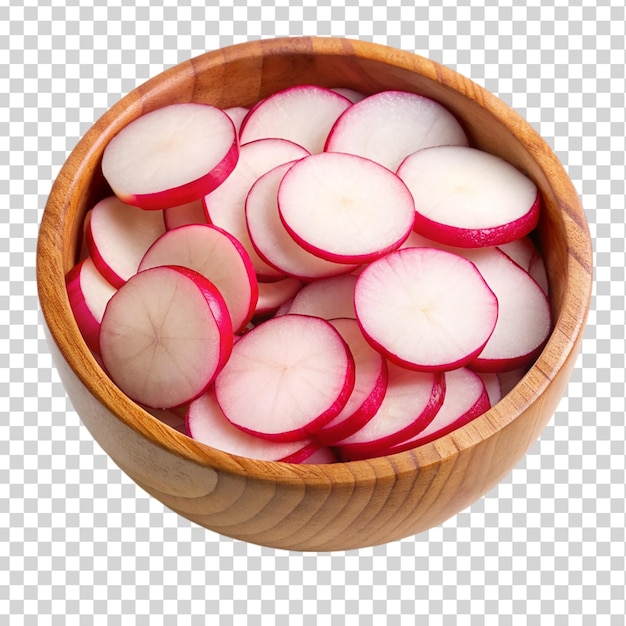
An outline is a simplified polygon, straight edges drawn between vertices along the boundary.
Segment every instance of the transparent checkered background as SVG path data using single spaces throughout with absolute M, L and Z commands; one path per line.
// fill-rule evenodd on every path
M 376 1 L 243 0 L 217 5 L 215 1 L 113 0 L 97 0 L 91 8 L 74 1 L 27 0 L 0 7 L 0 319 L 0 612 L 14 624 L 120 624 L 125 614 L 138 624 L 205 624 L 220 615 L 219 624 L 316 624 L 371 623 L 406 624 L 554 624 L 558 615 L 564 624 L 625 624 L 625 439 L 624 312 L 625 48 L 624 0 L 494 0 L 484 3 L 400 0 Z M 249 39 L 303 34 L 359 38 L 417 52 L 458 70 L 497 94 L 533 124 L 561 158 L 583 200 L 595 241 L 596 285 L 582 352 L 566 394 L 552 420 L 528 455 L 497 488 L 454 518 L 424 534 L 379 547 L 349 552 L 306 554 L 263 548 L 222 537 L 183 520 L 136 487 L 95 444 L 68 402 L 51 361 L 39 323 L 34 267 L 38 223 L 52 182 L 70 150 L 98 116 L 139 83 L 190 56 Z

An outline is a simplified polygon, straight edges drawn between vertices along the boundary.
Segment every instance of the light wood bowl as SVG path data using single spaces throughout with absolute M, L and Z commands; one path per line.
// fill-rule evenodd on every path
M 139 486 L 180 515 L 215 532 L 249 542 L 283 549 L 324 551 L 360 548 L 397 540 L 437 526 L 484 495 L 510 472 L 539 436 L 553 414 L 565 390 L 579 350 L 590 303 L 592 276 L 592 248 L 587 222 L 574 187 L 556 156 L 529 124 L 497 98 L 460 74 L 420 56 L 375 44 L 342 39 L 301 37 L 248 42 L 205 54 L 175 66 L 135 89 L 103 115 L 77 144 L 55 181 L 42 219 L 37 254 L 37 273 L 40 301 L 53 359 L 73 405 L 95 440 Z M 444 104 L 461 120 L 475 146 L 498 155 L 516 165 L 537 183 L 544 201 L 538 236 L 549 278 L 554 328 L 547 345 L 530 371 L 500 403 L 468 425 L 436 441 L 404 453 L 364 461 L 326 465 L 294 465 L 235 457 L 194 441 L 155 418 L 124 396 L 109 380 L 84 344 L 69 307 L 64 277 L 77 258 L 84 213 L 110 191 L 99 172 L 103 148 L 120 129 L 141 114 L 170 103 L 192 101 L 208 102 L 221 107 L 249 106 L 276 90 L 300 83 L 347 87 L 368 93 L 394 88 L 423 93 Z

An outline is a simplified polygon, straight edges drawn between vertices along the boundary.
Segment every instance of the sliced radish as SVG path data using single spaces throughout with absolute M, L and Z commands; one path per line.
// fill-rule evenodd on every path
M 202 200 L 196 200 L 180 206 L 168 208 L 163 211 L 163 215 L 166 229 L 170 230 L 182 225 L 193 224 L 207 224 L 207 219 Z
M 264 138 L 282 138 L 290 140 L 302 146 L 312 153 L 322 152 L 329 131 L 342 112 L 353 104 L 349 99 L 329 89 L 313 85 L 299 85 L 276 92 L 255 105 L 244 120 L 240 132 L 241 144 Z
M 432 421 L 414 437 L 386 449 L 383 454 L 392 454 L 405 451 L 427 443 L 439 438 L 463 426 L 484 413 L 490 408 L 489 396 L 482 380 L 478 375 L 466 368 L 460 368 L 445 373 L 445 396 L 441 407 Z
M 338 460 L 331 448 L 323 446 L 317 450 L 310 455 L 296 462 L 306 464 L 325 464 L 336 463 Z
M 406 248 L 391 253 L 369 265 L 358 278 L 355 290 L 355 311 L 363 332 L 370 342 L 395 362 L 410 368 L 422 370 L 451 369 L 469 363 L 481 352 L 494 330 L 498 316 L 498 301 L 474 264 L 461 256 L 434 248 Z
M 340 116 L 330 132 L 325 148 L 328 152 L 344 152 L 358 155 L 375 161 L 394 171 L 409 154 L 427 147 L 445 145 L 468 145 L 468 139 L 463 129 L 454 115 L 444 107 L 435 101 L 424 96 L 403 91 L 389 90 L 371 95 L 354 104 Z
M 284 174 L 295 164 L 294 162 L 281 165 L 261 176 L 250 189 L 246 202 L 246 220 L 251 242 L 259 255 L 279 272 L 295 277 L 305 282 L 321 278 L 350 272 L 355 266 L 331 261 L 321 258 L 302 248 L 287 232 L 280 218 L 277 200 L 277 193 Z
M 250 258 L 239 242 L 231 235 L 213 225 L 190 224 L 166 232 L 148 249 L 139 266 L 139 271 L 162 265 L 180 265 L 194 270 L 205 276 L 218 288 L 224 299 L 230 315 L 234 332 L 241 332 L 252 317 L 258 300 L 258 290 L 256 276 Z
M 490 401 L 490 406 L 494 406 L 496 404 L 502 399 L 503 395 L 502 385 L 498 374 L 493 372 L 477 372 L 484 384 Z
M 176 407 L 193 400 L 205 391 L 227 360 L 232 347 L 232 328 L 225 302 L 216 287 L 206 278 L 193 270 L 177 266 L 163 266 L 145 270 L 134 275 L 109 300 L 102 319 L 100 335 L 100 352 L 103 364 L 114 383 L 131 399 L 149 407 L 161 409 Z
M 314 154 L 299 161 L 285 175 L 278 191 L 278 202 L 281 219 L 290 235 L 303 247 L 321 258 L 342 263 L 361 263 L 370 261 L 400 246 L 412 230 L 415 217 L 415 208 L 412 196 L 406 186 L 395 174 L 373 161 L 358 156 L 336 152 Z
M 546 295 L 549 293 L 549 281 L 543 255 L 537 250 L 531 259 L 528 269 L 529 275 L 537 282 Z
M 378 456 L 385 450 L 414 436 L 425 428 L 432 422 L 443 403 L 446 392 L 444 373 L 429 373 L 413 371 L 388 363 L 388 382 L 385 396 L 376 414 L 358 431 L 341 441 L 336 443 L 335 448 L 340 459 L 344 461 L 356 460 Z
M 230 117 L 222 110 L 209 104 L 181 103 L 163 107 L 142 115 L 123 128 L 106 146 L 102 160 L 102 171 L 113 192 L 126 203 L 148 209 L 163 209 L 184 204 L 201 198 L 221 184 L 235 168 L 238 156 L 238 143 L 235 127 Z
M 445 244 L 469 248 L 500 245 L 527 235 L 538 223 L 540 205 L 537 187 L 530 179 L 508 162 L 496 156 L 480 150 L 464 146 L 440 146 L 418 151 L 408 156 L 399 168 L 397 174 L 407 185 L 414 197 L 416 213 L 414 229 L 422 235 Z
M 312 282 L 302 288 L 294 297 L 290 312 L 311 315 L 330 320 L 334 318 L 356 318 L 354 307 L 354 293 L 357 277 L 351 274 L 343 275 L 320 279 Z
M 236 106 L 224 108 L 224 112 L 231 118 L 235 127 L 236 132 L 239 133 L 243 119 L 245 118 L 249 111 L 248 107 Z
M 355 385 L 348 401 L 340 413 L 327 424 L 316 434 L 316 438 L 323 443 L 331 445 L 349 436 L 364 426 L 377 412 L 383 400 L 387 387 L 387 360 L 365 340 L 355 319 L 347 318 L 330 319 L 331 324 L 337 329 L 346 343 L 354 359 L 355 365 Z
M 366 96 L 366 94 L 356 90 L 350 88 L 342 87 L 331 88 L 333 89 L 331 90 L 349 99 L 353 103 L 363 100 Z
M 231 424 L 224 414 L 216 399 L 214 389 L 210 389 L 194 401 L 190 403 L 186 419 L 187 434 L 192 438 L 210 446 L 228 453 L 260 460 L 276 461 L 287 460 L 291 462 L 298 462 L 305 459 L 320 449 L 320 445 L 310 439 L 286 442 L 282 441 L 269 441 L 245 432 Z
M 272 282 L 266 282 L 258 283 L 258 301 L 255 309 L 254 316 L 265 316 L 275 313 L 286 302 L 292 300 L 302 287 L 302 283 L 294 277 L 288 277 L 283 279 Z
M 119 287 L 135 273 L 144 254 L 157 238 L 166 231 L 162 211 L 146 211 L 124 203 L 115 196 L 110 196 L 97 203 L 91 211 L 86 233 L 87 247 L 95 265 L 104 278 L 114 286 Z
M 105 309 L 108 302 L 117 289 L 103 278 L 90 257 L 86 257 L 73 267 L 66 276 L 66 283 L 70 305 L 80 331 L 87 345 L 92 352 L 99 352 L 99 337 L 101 320 Z
M 270 266 L 260 258 L 251 243 L 246 224 L 245 205 L 247 195 L 254 182 L 264 173 L 283 163 L 290 162 L 305 157 L 310 153 L 300 146 L 287 140 L 270 138 L 251 142 L 241 146 L 237 165 L 229 178 L 218 188 L 203 199 L 204 205 L 210 222 L 230 233 L 238 239 L 247 251 L 259 276 L 274 279 L 285 275 Z
M 474 263 L 487 283 L 498 299 L 498 318 L 494 331 L 484 348 L 470 366 L 478 371 L 498 371 L 517 368 L 528 364 L 537 357 L 551 330 L 551 318 L 550 307 L 546 295 L 534 279 L 522 268 L 498 248 L 489 248 L 482 250 L 466 250 L 466 257 Z
M 215 381 L 216 397 L 227 418 L 236 426 L 249 433 L 277 441 L 291 441 L 301 439 L 316 432 L 342 409 L 351 394 L 354 384 L 354 361 L 345 343 L 339 334 L 328 322 L 314 317 L 298 315 L 287 315 L 265 321 L 246 334 L 234 345 L 230 359 Z

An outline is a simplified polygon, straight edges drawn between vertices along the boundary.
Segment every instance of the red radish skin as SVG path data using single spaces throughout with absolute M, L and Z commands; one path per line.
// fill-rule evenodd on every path
M 278 202 L 280 218 L 289 234 L 304 248 L 323 259 L 340 263 L 368 263 L 399 247 L 411 232 L 415 218 L 415 207 L 411 193 L 399 177 L 374 161 L 350 154 L 338 153 L 322 153 L 303 158 L 285 174 L 278 190 Z
M 186 416 L 186 433 L 192 438 L 212 447 L 231 454 L 260 460 L 273 461 L 302 462 L 320 449 L 321 445 L 310 439 L 287 442 L 268 441 L 247 433 L 231 424 L 224 414 L 215 397 L 214 389 L 210 388 L 206 393 L 190 403 Z
M 253 106 L 241 125 L 240 135 L 242 144 L 259 139 L 270 138 L 281 138 L 289 140 L 305 148 L 311 153 L 318 153 L 323 150 L 329 131 L 341 113 L 353 104 L 349 99 L 329 89 L 313 85 L 299 85 L 276 92 Z
M 339 332 L 346 343 L 355 361 L 355 383 L 353 391 L 348 401 L 340 413 L 327 424 L 316 434 L 316 438 L 321 442 L 327 445 L 332 445 L 348 437 L 361 428 L 373 417 L 380 407 L 386 393 L 388 376 L 386 359 L 378 352 L 371 347 L 364 338 L 355 319 L 347 318 L 340 318 L 328 320 Z
M 97 203 L 91 211 L 86 231 L 87 248 L 92 259 L 98 270 L 106 280 L 116 287 L 120 287 L 137 271 L 142 258 L 147 250 L 166 230 L 162 212 L 144 210 L 124 203 L 115 196 L 110 196 Z
M 259 257 L 251 242 L 246 223 L 245 209 L 246 197 L 251 187 L 260 176 L 279 165 L 306 157 L 310 152 L 293 142 L 283 139 L 270 138 L 251 142 L 241 146 L 237 165 L 231 175 L 220 187 L 204 197 L 203 202 L 208 221 L 230 233 L 239 240 L 248 253 L 259 277 L 273 280 L 285 277 L 284 273 L 269 265 Z
M 302 287 L 302 283 L 294 277 L 288 277 L 277 281 L 258 283 L 258 300 L 253 317 L 261 317 L 271 315 L 277 312 L 280 307 L 287 302 L 292 300 Z
M 246 202 L 246 221 L 252 244 L 261 258 L 279 272 L 296 278 L 304 282 L 310 282 L 317 279 L 348 273 L 355 268 L 354 264 L 337 263 L 323 259 L 302 248 L 289 234 L 281 221 L 277 201 L 277 193 L 283 177 L 295 162 L 281 165 L 261 176 L 250 189 Z
M 355 379 L 354 360 L 341 336 L 328 322 L 314 317 L 298 315 L 286 315 L 265 321 L 241 337 L 233 347 L 231 358 L 215 380 L 216 397 L 226 417 L 236 426 L 249 433 L 275 441 L 294 441 L 313 435 L 342 410 L 353 390 Z
M 74 266 L 66 276 L 66 283 L 70 305 L 80 331 L 87 345 L 92 352 L 99 352 L 99 337 L 101 320 L 105 309 L 108 302 L 117 289 L 107 282 L 98 271 L 90 257 L 86 257 Z
M 317 316 L 329 320 L 336 318 L 356 318 L 354 307 L 354 291 L 358 277 L 350 274 L 343 275 L 320 279 L 305 285 L 294 297 L 290 312 Z
M 489 396 L 482 380 L 478 375 L 466 368 L 460 368 L 445 373 L 446 390 L 443 404 L 432 421 L 420 432 L 416 436 L 380 452 L 386 455 L 402 452 L 433 441 L 463 426 L 484 413 L 490 408 Z
M 458 255 L 434 248 L 406 248 L 389 254 L 369 265 L 358 278 L 355 290 L 355 309 L 358 321 L 368 341 L 394 362 L 409 368 L 424 371 L 452 369 L 466 365 L 474 360 L 483 349 L 494 330 L 498 316 L 498 300 L 473 263 Z
M 207 220 L 202 200 L 196 200 L 189 203 L 176 207 L 172 207 L 164 210 L 163 215 L 165 226 L 168 231 L 180 226 L 191 224 L 206 224 Z
M 414 197 L 416 214 L 414 229 L 424 236 L 447 245 L 469 248 L 493 246 L 510 242 L 525 236 L 537 226 L 540 209 L 540 200 L 536 185 L 520 171 L 501 158 L 477 149 L 465 146 L 439 146 L 418 151 L 408 156 L 396 171 L 398 175 L 406 184 Z
M 157 409 L 175 408 L 189 402 L 204 393 L 228 359 L 232 348 L 232 328 L 225 302 L 216 287 L 202 275 L 192 270 L 178 266 L 162 266 L 145 270 L 134 275 L 109 300 L 102 319 L 99 344 L 103 365 L 114 383 L 131 399 L 141 404 Z
M 226 303 L 231 319 L 233 329 L 236 333 L 241 332 L 252 318 L 258 299 L 258 291 L 257 280 L 251 260 L 241 244 L 230 234 L 212 225 L 191 224 L 168 231 L 158 238 L 145 254 L 139 266 L 139 271 L 162 265 L 178 265 L 190 268 L 205 276 L 218 288 Z
M 104 150 L 102 161 L 102 173 L 115 194 L 126 203 L 146 209 L 163 209 L 182 205 L 201 198 L 223 183 L 237 164 L 239 148 L 236 131 L 232 119 L 222 110 L 209 104 L 189 103 L 180 103 L 163 107 L 142 115 L 123 128 L 109 143 Z
M 374 94 L 356 103 L 342 114 L 330 131 L 325 150 L 331 152 L 344 152 L 361 156 L 377 162 L 395 172 L 399 165 L 409 154 L 430 146 L 447 145 L 468 145 L 467 136 L 456 118 L 442 105 L 424 96 L 396 90 L 389 90 Z
M 430 424 L 443 404 L 446 391 L 444 372 L 430 373 L 411 371 L 388 362 L 388 383 L 385 396 L 376 414 L 358 431 L 333 446 L 339 458 L 344 461 L 354 461 L 378 456 L 386 450 L 414 436 Z

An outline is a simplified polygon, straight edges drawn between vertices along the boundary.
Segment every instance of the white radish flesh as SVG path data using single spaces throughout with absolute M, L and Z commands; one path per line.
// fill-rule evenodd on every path
M 166 230 L 162 211 L 146 211 L 124 203 L 115 196 L 110 196 L 97 203 L 91 211 L 87 227 L 86 237 L 88 250 L 99 272 L 114 286 L 119 287 L 136 272 L 143 256 L 147 250 Z
M 272 282 L 264 282 L 258 283 L 258 299 L 254 314 L 255 317 L 260 316 L 260 317 L 270 315 L 276 313 L 283 304 L 292 300 L 302 287 L 302 283 L 294 277 L 288 277 L 283 279 Z
M 218 288 L 224 299 L 230 315 L 234 332 L 241 332 L 252 317 L 257 303 L 258 295 L 257 279 L 250 258 L 239 242 L 231 235 L 213 225 L 203 224 L 189 224 L 166 232 L 148 249 L 139 266 L 139 271 L 162 265 L 180 265 L 194 270 L 205 276 Z
M 280 217 L 291 236 L 303 247 L 321 258 L 342 263 L 361 263 L 371 261 L 400 246 L 412 230 L 415 217 L 415 208 L 412 196 L 404 183 L 393 173 L 384 167 L 368 159 L 344 153 L 324 153 L 308 156 L 297 163 L 285 174 L 278 191 L 278 201 Z
M 246 202 L 246 221 L 252 244 L 263 260 L 280 272 L 297 278 L 305 282 L 321 278 L 338 275 L 350 272 L 356 266 L 325 260 L 302 248 L 287 232 L 280 218 L 277 200 L 277 193 L 284 175 L 295 163 L 286 163 L 271 170 L 259 178 L 250 189 Z
M 229 175 L 236 165 L 239 149 L 235 127 L 231 119 L 223 110 L 208 104 L 190 103 L 181 103 L 163 107 L 142 115 L 123 128 L 106 146 L 102 160 L 102 170 L 105 178 L 116 195 L 125 202 L 146 209 L 163 209 L 184 204 L 201 198 L 221 184 Z
M 209 280 L 192 270 L 177 266 L 163 266 L 145 270 L 131 277 L 109 300 L 102 319 L 100 335 L 100 352 L 104 366 L 113 381 L 129 398 L 152 408 L 163 409 L 176 407 L 193 400 L 205 391 L 227 360 L 232 347 L 232 328 L 229 315 L 221 294 Z
M 432 421 L 421 431 L 415 436 L 403 442 L 390 447 L 382 452 L 382 454 L 392 454 L 408 450 L 435 440 L 463 426 L 484 413 L 490 408 L 489 396 L 482 380 L 478 375 L 466 368 L 460 368 L 445 373 L 445 381 L 446 389 L 443 404 Z
M 337 329 L 346 343 L 354 359 L 355 365 L 355 385 L 348 401 L 340 413 L 327 424 L 316 434 L 316 438 L 327 445 L 331 445 L 346 438 L 364 426 L 377 412 L 383 400 L 387 387 L 387 363 L 385 358 L 370 346 L 364 338 L 355 319 L 347 318 L 330 319 L 331 324 Z
M 327 88 L 311 85 L 297 85 L 277 92 L 264 99 L 251 109 L 240 130 L 241 144 L 264 138 L 281 138 L 290 140 L 302 146 L 312 153 L 317 153 L 323 150 L 329 131 L 342 112 L 352 105 L 349 99 Z
M 236 132 L 239 133 L 243 120 L 250 110 L 246 107 L 238 106 L 229 107 L 223 110 L 231 119 L 235 127 Z
M 207 224 L 207 219 L 202 200 L 196 200 L 180 206 L 168 208 L 163 211 L 163 216 L 166 229 L 171 230 L 179 226 L 190 224 Z
M 414 229 L 424 236 L 448 245 L 471 248 L 493 246 L 513 241 L 526 235 L 537 226 L 539 215 L 539 197 L 537 187 L 530 179 L 508 162 L 496 156 L 474 148 L 458 146 L 440 146 L 419 151 L 407 157 L 397 171 L 398 176 L 406 183 L 414 198 L 416 214 Z
M 374 94 L 357 102 L 340 116 L 329 134 L 325 149 L 331 152 L 344 152 L 358 155 L 375 161 L 394 171 L 409 154 L 430 146 L 449 145 L 468 145 L 468 139 L 462 127 L 452 113 L 435 101 L 423 96 L 402 91 L 390 90 Z
M 387 449 L 412 437 L 427 427 L 435 417 L 443 403 L 445 395 L 445 381 L 443 373 L 429 373 L 413 371 L 388 363 L 388 382 L 385 396 L 376 414 L 359 430 L 335 445 L 338 456 L 343 461 L 358 460 L 377 456 Z
M 356 318 L 354 307 L 354 291 L 358 277 L 351 274 L 345 274 L 337 276 L 319 279 L 304 286 L 294 297 L 290 312 L 315 316 L 330 320 L 334 318 Z
M 410 368 L 422 370 L 452 369 L 469 363 L 480 353 L 494 330 L 498 316 L 498 301 L 476 267 L 469 261 L 461 256 L 433 248 L 406 248 L 389 254 L 369 265 L 358 278 L 355 290 L 355 308 L 359 324 L 369 341 L 395 362 Z
M 258 255 L 251 243 L 246 223 L 245 208 L 246 197 L 251 187 L 260 176 L 278 165 L 300 159 L 309 154 L 307 150 L 292 142 L 282 139 L 270 138 L 251 142 L 241 146 L 237 165 L 229 178 L 218 188 L 203 199 L 204 207 L 210 222 L 230 233 L 238 239 L 247 251 L 259 276 L 273 279 L 285 276 L 282 273 L 265 263 Z
M 74 266 L 66 276 L 66 283 L 70 305 L 80 331 L 87 345 L 92 352 L 99 352 L 99 337 L 101 320 L 105 309 L 108 302 L 117 289 L 103 278 L 90 257 L 86 257 Z
M 314 317 L 298 315 L 284 315 L 261 323 L 235 343 L 230 359 L 215 381 L 216 397 L 227 418 L 236 426 L 247 432 L 269 439 L 280 441 L 299 440 L 314 433 L 342 410 L 354 387 L 354 362 L 345 343 L 339 334 L 328 322 Z

